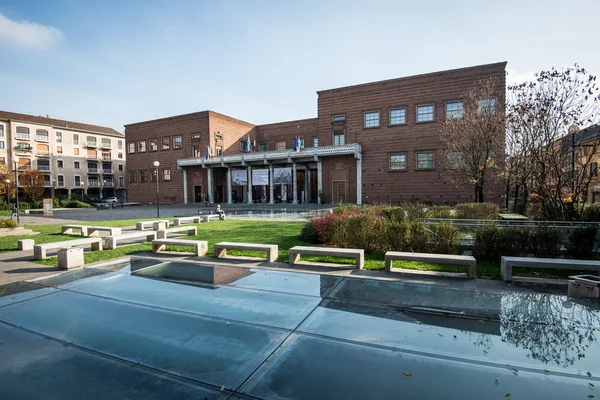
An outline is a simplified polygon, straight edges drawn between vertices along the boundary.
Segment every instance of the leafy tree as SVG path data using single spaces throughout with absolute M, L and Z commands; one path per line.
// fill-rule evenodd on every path
M 9 167 L 6 165 L 0 165 L 0 200 L 6 200 L 7 196 L 7 188 L 6 179 L 10 179 L 11 182 L 8 186 L 8 195 L 10 199 L 15 198 L 15 191 L 14 176 L 11 172 Z
M 20 185 L 23 189 L 24 194 L 33 201 L 37 201 L 41 200 L 45 190 L 45 183 L 44 174 L 36 169 L 30 169 L 25 171 L 20 175 L 19 180 Z
M 440 137 L 445 153 L 446 170 L 445 174 L 458 183 L 467 183 L 473 185 L 476 202 L 484 202 L 485 186 L 491 181 L 496 181 L 502 175 L 501 166 L 504 155 L 505 134 L 504 88 L 499 79 L 487 79 L 476 84 L 474 89 L 465 94 L 463 102 L 463 111 L 451 117 L 442 125 Z

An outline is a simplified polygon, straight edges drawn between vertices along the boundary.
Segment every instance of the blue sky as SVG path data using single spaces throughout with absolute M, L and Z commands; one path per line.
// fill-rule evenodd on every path
M 508 61 L 509 83 L 529 78 L 536 71 L 578 63 L 594 74 L 600 74 L 600 56 L 597 50 L 597 17 L 600 13 L 600 1 L 435 1 L 424 2 L 406 1 L 306 0 L 302 1 L 72 0 L 0 0 L 0 109 L 109 126 L 123 132 L 123 124 L 209 109 L 257 124 L 313 117 L 317 115 L 316 91 L 343 86 L 493 62 Z

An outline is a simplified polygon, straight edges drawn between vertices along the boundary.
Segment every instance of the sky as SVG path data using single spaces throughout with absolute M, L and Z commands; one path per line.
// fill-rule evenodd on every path
M 261 124 L 317 117 L 317 91 L 351 85 L 476 65 L 507 61 L 508 83 L 515 83 L 532 78 L 536 71 L 579 64 L 595 75 L 600 74 L 600 54 L 597 50 L 599 0 L 442 1 L 264 0 L 0 0 L 0 109 L 9 111 L 108 126 L 123 133 L 125 124 L 210 109 L 255 124 Z

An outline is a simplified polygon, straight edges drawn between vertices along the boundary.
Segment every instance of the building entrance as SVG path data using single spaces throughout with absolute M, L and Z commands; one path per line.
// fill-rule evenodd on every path
M 346 203 L 346 181 L 333 181 L 333 186 L 332 190 L 333 196 L 333 203 Z

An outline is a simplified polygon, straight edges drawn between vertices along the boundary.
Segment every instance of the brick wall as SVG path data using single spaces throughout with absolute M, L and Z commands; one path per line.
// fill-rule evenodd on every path
M 293 139 L 296 137 L 305 137 L 305 147 L 312 147 L 311 137 L 317 136 L 318 126 L 318 118 L 314 118 L 310 119 L 307 119 L 260 125 L 256 127 L 257 137 L 257 141 L 260 143 L 267 143 L 269 152 L 270 151 L 276 150 L 277 143 L 284 140 L 286 141 L 286 149 L 293 149 Z

